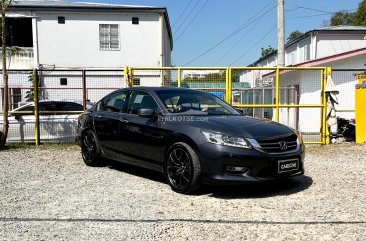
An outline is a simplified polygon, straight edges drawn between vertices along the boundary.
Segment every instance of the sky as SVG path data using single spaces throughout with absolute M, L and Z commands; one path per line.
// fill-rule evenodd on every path
M 167 8 L 173 35 L 174 44 L 172 54 L 172 66 L 247 66 L 260 58 L 261 49 L 270 46 L 277 49 L 277 0 L 159 0 L 87 0 L 86 2 L 93 2 L 129 5 L 156 6 Z M 304 33 L 311 30 L 324 27 L 334 12 L 341 11 L 356 11 L 360 0 L 285 0 L 285 39 L 292 31 L 297 30 Z M 83 0 L 67 0 L 75 2 L 83 2 Z

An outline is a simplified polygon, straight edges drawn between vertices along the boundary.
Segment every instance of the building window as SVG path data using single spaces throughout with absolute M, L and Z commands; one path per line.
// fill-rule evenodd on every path
M 67 78 L 60 78 L 60 85 L 67 85 Z
M 133 80 L 134 84 L 133 82 L 134 86 L 140 86 L 140 78 L 134 78 L 134 82 Z
M 61 24 L 65 24 L 65 17 L 63 16 L 59 16 L 58 19 L 58 23 Z
M 99 27 L 100 50 L 118 50 L 119 48 L 119 25 L 115 24 L 100 24 Z
M 138 25 L 139 23 L 139 18 L 137 17 L 132 17 L 132 24 L 134 24 Z
M 22 97 L 21 88 L 10 88 L 10 98 L 11 104 L 10 102 L 11 108 L 10 106 L 11 110 L 16 108 L 19 107 L 19 102 L 21 102 Z

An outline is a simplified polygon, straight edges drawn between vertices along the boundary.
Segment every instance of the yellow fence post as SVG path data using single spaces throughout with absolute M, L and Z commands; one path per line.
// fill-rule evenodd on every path
M 178 68 L 178 81 L 177 79 L 178 83 L 177 82 L 179 88 L 180 86 L 181 88 L 181 68 Z
M 230 79 L 229 72 L 229 68 L 226 68 L 226 75 L 225 90 L 225 101 L 230 104 L 229 91 L 229 77 Z
M 233 69 L 229 68 L 229 91 L 228 95 L 229 99 L 229 104 L 232 104 L 232 70 Z
M 129 70 L 128 67 L 124 67 L 123 72 L 124 82 L 123 87 L 126 83 L 128 88 L 129 84 L 128 80 L 129 82 L 128 78 L 129 74 Z
M 322 112 L 321 113 L 321 136 L 320 136 L 322 144 L 325 145 L 326 143 L 326 135 L 325 131 L 326 119 L 326 111 L 325 113 L 326 105 L 326 99 L 325 92 L 327 73 L 327 68 L 324 68 L 321 73 L 321 87 L 320 85 L 321 91 L 321 101 L 322 109 L 321 107 Z
M 134 76 L 133 70 L 132 66 L 131 68 L 130 66 L 129 71 L 130 85 L 130 87 L 133 87 L 134 85 L 134 77 L 133 74 Z
M 39 88 L 38 83 L 38 79 L 37 70 L 35 69 L 33 69 L 33 82 L 34 100 L 34 105 L 35 123 L 35 144 L 38 145 L 40 144 L 40 137 L 39 120 L 39 105 L 38 88 Z
M 365 113 L 366 93 L 366 76 L 365 74 L 361 74 L 357 76 L 358 82 L 355 87 L 355 116 L 357 125 L 356 132 L 356 143 L 359 144 L 366 143 L 366 117 Z
M 325 116 L 325 144 L 330 144 L 330 131 L 328 127 L 327 120 L 327 116 Z M 326 87 L 327 78 L 328 76 L 332 76 L 332 69 L 331 67 L 327 67 L 327 75 L 325 79 L 325 85 Z M 325 112 L 326 115 L 327 113 L 327 102 L 328 98 L 326 94 Z M 325 92 L 325 88 L 324 86 L 324 90 Z
M 280 78 L 280 68 L 278 67 L 276 67 L 276 104 L 275 102 L 276 108 L 276 122 L 279 122 L 279 97 L 280 93 L 279 88 L 280 84 L 279 86 Z

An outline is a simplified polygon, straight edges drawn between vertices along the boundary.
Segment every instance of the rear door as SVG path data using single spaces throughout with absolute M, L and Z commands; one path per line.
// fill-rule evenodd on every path
M 126 111 L 127 102 L 128 102 L 129 91 L 119 91 L 111 94 L 103 99 L 97 104 L 96 109 L 92 114 L 93 118 L 95 131 L 96 133 L 102 149 L 108 156 L 115 157 L 119 150 L 119 146 L 118 139 L 122 137 L 119 136 L 119 129 L 121 124 L 123 125 L 124 116 Z

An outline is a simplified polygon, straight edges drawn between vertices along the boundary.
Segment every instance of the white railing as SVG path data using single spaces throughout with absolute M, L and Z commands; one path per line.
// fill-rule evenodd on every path
M 20 49 L 24 50 L 12 56 L 7 58 L 7 65 L 8 69 L 30 69 L 34 67 L 34 59 L 33 48 L 31 47 L 24 47 Z M 1 65 L 0 66 L 2 66 L 2 55 L 0 50 L 0 61 Z

